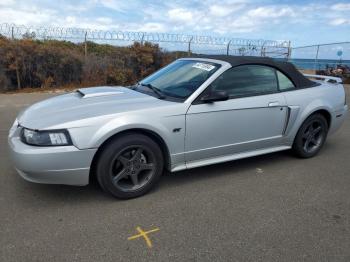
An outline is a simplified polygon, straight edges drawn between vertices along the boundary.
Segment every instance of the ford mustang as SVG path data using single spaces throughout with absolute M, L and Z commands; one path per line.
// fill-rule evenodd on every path
M 348 109 L 341 79 L 333 77 L 301 74 L 291 63 L 260 57 L 207 56 L 179 59 L 130 87 L 103 87 L 83 88 L 71 93 L 60 95 L 35 104 L 20 113 L 9 132 L 9 145 L 12 158 L 17 171 L 24 179 L 39 183 L 86 185 L 95 176 L 102 189 L 118 198 L 126 199 L 143 195 L 156 185 L 165 169 L 172 172 L 284 150 L 292 149 L 300 158 L 313 157 L 320 151 L 328 135 L 332 134 L 341 126 Z

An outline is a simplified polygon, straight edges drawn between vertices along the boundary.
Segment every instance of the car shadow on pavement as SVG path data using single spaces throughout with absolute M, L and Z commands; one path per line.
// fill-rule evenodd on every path
M 293 159 L 293 154 L 288 151 L 274 153 L 242 159 L 216 164 L 195 168 L 174 173 L 167 173 L 162 180 L 159 189 L 175 186 L 182 184 L 189 184 L 198 182 L 202 180 L 214 179 L 223 176 L 237 176 L 247 171 L 252 170 L 256 173 L 256 169 L 264 168 L 264 166 L 269 166 L 276 162 L 283 161 L 288 161 L 288 159 Z
M 156 190 L 161 190 L 165 188 L 185 184 L 189 184 L 198 182 L 202 180 L 214 179 L 221 176 L 237 176 L 247 171 L 252 170 L 254 174 L 260 170 L 268 167 L 272 167 L 277 163 L 283 163 L 283 168 L 287 168 L 297 161 L 304 161 L 305 163 L 309 160 L 315 159 L 323 155 L 332 154 L 332 151 L 336 151 L 339 144 L 335 143 L 326 142 L 320 152 L 315 157 L 307 159 L 297 157 L 291 150 L 287 150 L 278 152 L 231 161 L 191 169 L 172 173 L 166 172 L 161 181 L 160 185 Z
M 68 201 L 72 204 L 73 203 L 77 203 L 93 201 L 103 201 L 114 200 L 102 191 L 97 183 L 93 182 L 86 186 L 74 186 L 64 185 L 42 184 L 33 183 L 26 181 L 19 177 L 18 178 L 18 183 L 21 188 L 20 192 L 16 195 L 20 195 L 21 199 L 24 198 L 24 201 L 28 203 L 32 201 L 41 200 L 45 199 L 45 202 L 57 202 Z M 25 193 L 27 196 L 23 197 Z
M 158 186 L 148 194 L 154 198 L 172 188 L 184 185 L 189 185 L 199 183 L 203 181 L 213 180 L 225 176 L 249 176 L 246 171 L 251 171 L 251 174 L 256 175 L 257 170 L 272 167 L 275 163 L 282 162 L 285 167 L 296 162 L 294 161 L 306 161 L 297 158 L 289 151 L 283 151 L 281 152 L 273 153 L 259 156 L 206 166 L 173 173 L 165 172 Z M 59 201 L 57 202 L 67 201 L 78 204 L 82 202 L 97 201 L 107 202 L 116 201 L 120 201 L 103 192 L 94 178 L 89 185 L 81 187 L 77 186 L 55 185 L 37 184 L 24 181 L 19 182 L 23 187 L 20 194 L 25 194 L 52 202 Z M 332 151 L 332 144 L 326 143 L 320 154 L 327 154 L 327 151 Z M 30 197 L 26 200 L 29 201 Z
M 182 185 L 195 183 L 203 180 L 214 179 L 220 176 L 231 176 L 238 175 L 247 170 L 272 164 L 276 161 L 288 161 L 288 158 L 293 159 L 290 152 L 281 152 L 265 155 L 218 164 L 211 165 L 173 173 L 165 172 L 158 186 L 149 193 L 154 196 L 168 188 L 175 187 Z M 86 186 L 46 185 L 48 184 L 36 184 L 21 180 L 19 183 L 23 186 L 20 194 L 28 194 L 32 197 L 37 197 L 41 199 L 46 199 L 46 201 L 69 201 L 78 203 L 82 201 L 115 201 L 116 199 L 103 192 L 95 179 L 92 179 L 91 183 Z

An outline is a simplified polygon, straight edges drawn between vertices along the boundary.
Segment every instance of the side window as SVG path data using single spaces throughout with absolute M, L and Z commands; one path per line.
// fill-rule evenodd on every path
M 211 85 L 212 89 L 217 90 L 223 90 L 227 92 L 231 97 L 235 97 L 255 95 L 277 92 L 278 90 L 277 80 L 276 78 L 275 69 L 266 66 L 254 65 L 245 65 L 241 66 L 235 67 L 226 71 L 215 80 Z
M 295 86 L 291 80 L 285 75 L 279 71 L 277 71 L 278 80 L 279 84 L 279 88 L 281 91 L 293 89 L 295 88 Z

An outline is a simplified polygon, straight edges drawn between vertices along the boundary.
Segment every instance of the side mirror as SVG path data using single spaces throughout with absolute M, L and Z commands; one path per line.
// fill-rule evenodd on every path
M 227 92 L 225 91 L 212 91 L 209 93 L 204 95 L 200 100 L 205 103 L 211 103 L 217 101 L 225 101 L 229 99 L 229 96 Z

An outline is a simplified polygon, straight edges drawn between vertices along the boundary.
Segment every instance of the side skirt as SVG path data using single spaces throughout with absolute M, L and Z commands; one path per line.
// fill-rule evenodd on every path
M 203 159 L 190 162 L 186 163 L 186 165 L 183 165 L 175 167 L 170 171 L 172 172 L 181 171 L 181 170 L 194 168 L 208 165 L 226 162 L 255 156 L 271 153 L 290 149 L 292 147 L 290 146 L 277 146 L 279 147 L 275 147 L 263 149 L 253 150 L 255 151 L 244 152 L 232 155 L 216 157 L 215 158 Z

